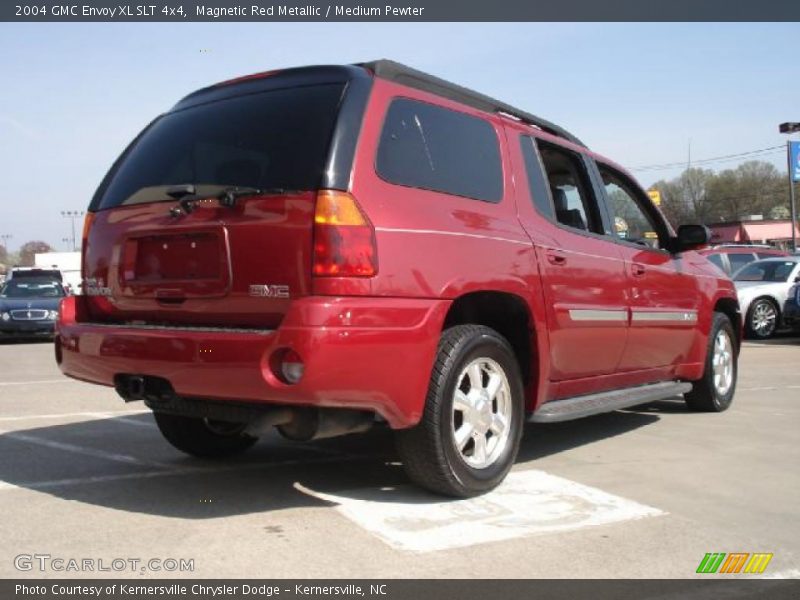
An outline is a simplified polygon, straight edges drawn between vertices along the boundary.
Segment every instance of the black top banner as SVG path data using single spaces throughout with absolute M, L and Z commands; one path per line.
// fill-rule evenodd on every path
M 133 3 L 117 0 L 71 3 L 67 0 L 13 0 L 0 3 L 0 22 L 252 22 L 442 22 L 583 21 L 606 22 L 662 21 L 677 22 L 708 21 L 753 21 L 764 22 L 800 20 L 800 3 L 796 0 L 761 0 L 757 2 L 732 2 L 728 0 L 424 0 L 366 0 L 331 2 L 327 0 L 307 0 L 296 3 L 273 2 L 269 0 L 228 1 L 176 0 L 155 0 Z

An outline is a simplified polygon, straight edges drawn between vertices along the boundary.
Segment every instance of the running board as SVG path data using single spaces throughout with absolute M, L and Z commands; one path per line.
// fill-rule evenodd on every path
M 671 381 L 628 388 L 552 401 L 545 403 L 535 412 L 529 416 L 528 420 L 532 422 L 549 423 L 571 420 L 630 407 L 645 403 L 675 396 L 691 391 L 692 387 L 691 383 Z

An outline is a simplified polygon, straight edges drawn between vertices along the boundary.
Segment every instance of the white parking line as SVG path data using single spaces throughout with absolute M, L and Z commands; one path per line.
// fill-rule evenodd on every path
M 61 379 L 43 380 L 20 381 L 10 382 L 0 382 L 0 387 L 5 386 L 18 386 L 31 385 L 48 384 L 71 383 L 81 383 L 81 382 L 71 379 L 65 377 Z
M 666 514 L 662 511 L 565 479 L 537 470 L 513 471 L 501 486 L 484 496 L 459 501 L 446 501 L 409 486 L 381 489 L 361 489 L 333 494 L 317 492 L 296 484 L 296 488 L 315 497 L 334 503 L 343 515 L 393 548 L 415 552 L 431 552 L 520 537 L 558 532 Z
M 76 445 L 42 438 L 17 431 L 4 431 L 0 430 L 0 434 L 5 438 L 15 439 L 24 442 L 42 446 L 57 450 L 80 454 L 100 459 L 131 464 L 170 469 L 174 469 L 174 465 L 152 461 L 142 460 L 132 456 L 99 450 Z
M 788 389 L 800 389 L 800 385 L 786 385 L 784 386 L 767 386 L 759 387 L 739 388 L 739 391 L 772 391 Z
M 123 416 L 127 416 L 150 413 L 145 409 L 143 410 L 113 411 L 114 412 L 85 412 L 63 413 L 57 413 L 34 415 L 21 415 L 5 417 L 0 417 L 0 422 L 9 422 L 44 419 L 43 420 L 63 418 L 85 417 L 102 418 L 113 418 Z

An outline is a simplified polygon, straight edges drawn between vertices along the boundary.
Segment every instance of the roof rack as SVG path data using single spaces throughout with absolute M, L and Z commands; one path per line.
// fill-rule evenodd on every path
M 378 77 L 417 89 L 425 91 L 487 112 L 505 114 L 537 127 L 550 134 L 560 137 L 580 146 L 587 147 L 579 139 L 564 129 L 551 122 L 469 89 L 390 60 L 382 59 L 355 65 L 369 69 Z

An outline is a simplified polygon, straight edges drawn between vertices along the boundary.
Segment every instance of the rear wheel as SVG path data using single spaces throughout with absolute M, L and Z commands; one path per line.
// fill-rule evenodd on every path
M 691 410 L 707 412 L 721 412 L 729 408 L 732 401 L 736 385 L 738 370 L 737 360 L 738 356 L 733 327 L 728 317 L 721 313 L 715 313 L 709 338 L 704 375 L 702 379 L 694 382 L 693 390 L 685 395 L 685 401 Z
M 754 301 L 749 309 L 746 324 L 746 331 L 749 337 L 757 339 L 767 339 L 773 336 L 777 328 L 779 317 L 779 312 L 778 308 L 774 302 L 767 298 L 761 298 Z
M 224 422 L 155 412 L 154 416 L 158 427 L 165 439 L 176 448 L 190 455 L 205 458 L 221 458 L 236 455 L 242 453 L 254 445 L 258 438 L 244 434 L 245 425 L 237 423 Z
M 441 337 L 422 419 L 416 427 L 396 432 L 398 449 L 409 477 L 417 484 L 437 493 L 458 497 L 468 497 L 485 492 L 497 486 L 504 478 L 513 464 L 518 450 L 523 427 L 524 409 L 523 389 L 518 362 L 508 342 L 488 326 L 462 325 L 446 330 Z

